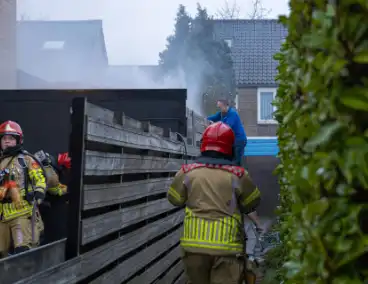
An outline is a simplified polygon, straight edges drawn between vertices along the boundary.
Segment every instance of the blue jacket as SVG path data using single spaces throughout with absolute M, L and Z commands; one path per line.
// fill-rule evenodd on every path
M 243 127 L 242 123 L 238 114 L 235 109 L 234 109 L 230 107 L 227 113 L 225 114 L 221 114 L 223 113 L 219 112 L 211 116 L 208 116 L 207 119 L 214 122 L 222 121 L 223 122 L 230 126 L 234 132 L 235 136 L 236 142 L 247 141 L 246 133 Z

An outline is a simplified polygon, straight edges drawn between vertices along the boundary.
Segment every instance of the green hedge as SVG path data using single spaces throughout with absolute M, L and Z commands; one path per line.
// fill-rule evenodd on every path
M 270 253 L 269 266 L 275 270 L 274 283 L 307 284 L 329 283 L 334 284 L 349 284 L 362 283 L 368 279 L 367 257 L 368 247 L 367 227 L 368 161 L 368 0 L 305 1 L 290 0 L 291 13 L 289 17 L 280 17 L 281 22 L 288 28 L 288 36 L 282 51 L 275 57 L 280 61 L 279 72 L 279 87 L 275 105 L 277 106 L 276 117 L 279 123 L 278 133 L 281 163 L 277 170 L 281 186 L 280 229 L 283 246 Z M 279 257 L 277 261 L 272 259 L 271 255 Z

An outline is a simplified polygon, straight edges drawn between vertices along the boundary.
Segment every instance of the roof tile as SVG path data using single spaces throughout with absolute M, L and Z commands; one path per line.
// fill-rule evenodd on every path
M 232 54 L 234 65 L 236 80 L 238 85 L 252 86 L 257 85 L 276 85 L 275 78 L 277 71 L 278 62 L 273 59 L 274 54 L 279 52 L 282 41 L 287 37 L 287 31 L 285 27 L 280 24 L 277 20 L 214 20 L 214 34 L 216 39 L 232 39 Z

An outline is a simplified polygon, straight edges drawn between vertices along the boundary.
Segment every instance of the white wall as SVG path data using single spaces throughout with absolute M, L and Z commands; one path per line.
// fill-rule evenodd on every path
M 0 89 L 11 89 L 16 88 L 16 0 L 0 0 Z

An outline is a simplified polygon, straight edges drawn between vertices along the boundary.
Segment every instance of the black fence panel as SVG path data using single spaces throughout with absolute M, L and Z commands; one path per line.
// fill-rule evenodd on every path
M 164 128 L 167 134 L 169 129 L 173 132 L 178 132 L 185 136 L 186 134 L 186 89 L 155 89 L 133 90 L 80 90 L 76 91 L 60 90 L 31 90 L 4 90 L 0 92 L 0 103 L 1 107 L 0 118 L 0 122 L 7 120 L 14 120 L 18 122 L 23 129 L 25 137 L 25 147 L 28 151 L 33 152 L 43 149 L 52 154 L 68 151 L 68 147 L 70 130 L 70 115 L 72 99 L 78 97 L 86 97 L 90 102 L 116 112 L 117 120 L 121 119 L 121 113 L 140 121 L 149 121 L 156 126 Z

